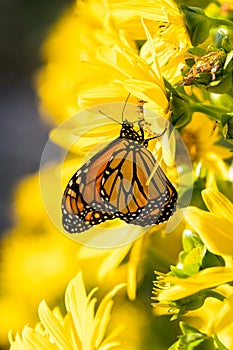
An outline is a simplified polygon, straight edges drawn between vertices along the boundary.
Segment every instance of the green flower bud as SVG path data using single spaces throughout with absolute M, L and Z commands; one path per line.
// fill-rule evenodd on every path
M 224 49 L 224 51 L 228 53 L 229 52 L 233 49 L 233 30 L 227 27 L 223 26 L 218 28 L 213 31 L 213 43 L 214 47 L 220 49 Z
M 207 52 L 201 56 L 196 56 L 194 63 L 188 71 L 188 69 L 183 72 L 184 77 L 181 86 L 190 85 L 194 84 L 198 86 L 203 85 L 211 92 L 219 94 L 229 93 L 232 89 L 232 82 L 233 60 L 233 51 L 230 51 L 227 55 L 223 49 L 216 49 L 213 51 Z M 193 48 L 192 52 L 201 53 L 201 50 L 194 50 Z

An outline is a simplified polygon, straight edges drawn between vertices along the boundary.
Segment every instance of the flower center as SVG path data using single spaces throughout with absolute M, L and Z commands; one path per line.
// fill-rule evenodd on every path
M 181 136 L 189 152 L 192 162 L 194 162 L 198 160 L 199 158 L 199 148 L 198 146 L 199 142 L 198 138 L 196 134 L 186 129 L 185 129 L 181 132 Z

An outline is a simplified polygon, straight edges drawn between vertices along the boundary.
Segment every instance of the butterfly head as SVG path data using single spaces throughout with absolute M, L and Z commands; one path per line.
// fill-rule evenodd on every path
M 134 126 L 132 122 L 131 122 L 126 119 L 124 121 L 123 119 L 122 126 L 124 127 L 133 129 Z
M 120 133 L 120 137 L 122 138 L 129 139 L 135 141 L 139 143 L 143 143 L 143 139 L 141 135 L 134 129 L 134 124 L 126 120 L 124 120 L 122 124 L 121 132 Z
M 133 123 L 132 123 L 127 120 L 123 120 L 120 136 L 122 137 L 126 137 L 131 134 L 134 130 L 134 126 Z

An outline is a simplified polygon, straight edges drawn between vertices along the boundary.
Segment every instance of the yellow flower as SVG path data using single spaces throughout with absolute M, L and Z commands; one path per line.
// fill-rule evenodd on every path
M 183 16 L 174 2 L 169 0 L 165 1 L 160 0 L 158 1 L 154 1 L 146 8 L 148 12 L 151 11 L 150 16 L 145 16 L 145 4 L 141 1 L 135 1 L 136 4 L 141 2 L 142 13 L 139 12 L 141 16 L 153 20 L 152 24 L 149 28 L 153 40 L 153 44 L 162 74 L 172 84 L 176 83 L 181 77 L 181 70 L 185 63 L 185 57 L 187 53 L 187 49 L 191 47 L 191 43 L 184 20 Z M 142 47 L 140 51 L 140 56 L 144 58 L 153 68 L 153 55 L 149 41 L 147 41 Z M 150 5 L 152 9 L 149 9 Z
M 142 17 L 153 38 L 157 35 L 163 43 L 163 47 L 162 50 L 165 50 L 165 45 L 167 45 L 167 51 L 173 48 L 173 54 L 176 54 L 176 50 L 180 51 L 181 50 L 185 51 L 185 46 L 190 43 L 183 16 L 180 12 L 175 2 L 171 0 L 154 0 L 146 2 L 139 0 L 135 0 L 131 1 L 123 1 L 117 2 L 109 1 L 112 14 L 118 27 L 130 35 L 130 37 L 136 40 L 140 40 L 147 39 L 141 22 Z M 170 55 L 164 63 L 166 65 L 170 57 Z
M 131 50 L 125 48 L 115 47 L 112 49 L 103 49 L 101 50 L 97 61 L 91 61 L 102 71 L 104 71 L 111 77 L 108 85 L 106 85 L 106 92 L 100 82 L 100 87 L 98 87 L 86 90 L 79 95 L 79 102 L 81 106 L 85 105 L 86 106 L 107 102 L 105 98 L 109 96 L 109 91 L 113 85 L 112 93 L 116 94 L 118 91 L 114 91 L 114 87 L 118 88 L 119 93 L 123 96 L 127 96 L 127 91 L 138 98 L 148 102 L 148 109 L 151 104 L 159 107 L 163 113 L 168 107 L 168 102 L 164 85 L 162 78 L 142 59 Z M 101 93 L 101 94 L 99 99 L 99 88 Z
M 135 40 L 146 40 L 146 35 L 143 26 L 141 22 L 141 17 L 145 22 L 147 27 L 150 31 L 152 35 L 157 31 L 156 22 L 164 22 L 168 21 L 167 8 L 169 13 L 170 8 L 176 8 L 176 6 L 173 2 L 169 1 L 161 2 L 163 1 L 150 1 L 144 2 L 140 0 L 128 1 L 114 1 L 110 0 L 109 3 L 112 15 L 116 24 L 119 29 L 124 31 L 127 35 Z
M 180 13 L 175 3 L 169 0 L 162 2 L 153 1 L 149 3 L 138 1 L 105 2 L 88 0 L 86 3 L 77 0 L 77 7 L 75 13 L 67 12 L 53 29 L 44 46 L 43 55 L 47 63 L 38 75 L 37 80 L 38 91 L 42 101 L 42 108 L 54 116 L 56 120 L 61 121 L 77 112 L 82 107 L 88 107 L 97 104 L 108 102 L 124 101 L 130 91 L 131 95 L 130 101 L 135 103 L 139 99 L 143 99 L 148 102 L 148 108 L 155 109 L 167 117 L 166 113 L 168 102 L 161 72 L 172 82 L 180 71 L 180 66 L 183 61 L 184 52 L 190 44 L 182 15 Z M 137 52 L 136 40 L 143 38 L 146 42 L 140 56 Z M 137 30 L 133 30 L 135 35 L 131 36 L 132 30 L 136 26 Z
M 224 159 L 231 157 L 231 154 L 227 148 L 216 144 L 220 140 L 220 136 L 216 134 L 217 129 L 213 135 L 213 124 L 208 117 L 200 113 L 194 113 L 192 120 L 181 132 L 181 136 L 189 152 L 192 163 L 196 171 L 196 175 L 199 176 L 200 168 L 203 167 L 207 170 L 207 185 L 212 184 L 216 174 L 220 175 L 222 178 L 226 179 L 228 171 L 226 170 L 228 169 L 227 165 L 224 161 Z
M 232 234 L 233 216 L 233 205 L 228 198 L 227 198 L 216 189 L 209 188 L 202 191 L 202 196 L 205 203 L 210 212 L 205 211 L 194 207 L 189 207 L 187 213 L 185 214 L 185 218 L 187 221 L 195 230 L 200 236 L 205 245 L 209 251 L 215 254 L 232 257 L 233 253 L 233 238 Z
M 232 282 L 233 269 L 224 267 L 211 268 L 205 269 L 188 278 L 180 278 L 159 274 L 158 272 L 159 278 L 156 283 L 156 287 L 154 291 L 156 303 L 153 305 L 157 314 L 172 314 L 177 312 L 174 301 L 178 302 L 178 305 L 184 305 L 190 301 L 190 310 L 181 318 L 193 327 L 206 334 L 210 337 L 216 335 L 227 348 L 231 349 L 233 344 L 232 337 L 232 312 L 233 308 L 232 297 L 233 290 L 231 286 L 225 283 Z M 199 293 L 207 288 L 214 288 L 214 292 L 220 293 L 223 296 L 221 300 L 214 298 L 206 298 L 204 303 L 198 304 L 199 300 L 198 297 L 191 299 L 191 296 L 196 293 Z
M 120 341 L 115 338 L 118 330 L 110 334 L 106 338 L 106 331 L 110 318 L 113 302 L 112 297 L 125 285 L 123 284 L 117 286 L 105 296 L 99 305 L 98 309 L 95 311 L 96 298 L 93 298 L 93 294 L 95 293 L 97 288 L 95 288 L 87 295 L 81 272 L 79 272 L 75 278 L 71 280 L 67 288 L 65 296 L 65 304 L 67 312 L 64 318 L 57 309 L 52 311 L 47 305 L 45 301 L 41 302 L 38 310 L 41 323 L 41 327 L 37 326 L 34 330 L 26 326 L 22 333 L 22 338 L 18 333 L 14 341 L 10 335 L 11 350 L 21 349 L 24 347 L 43 349 L 60 349 L 64 350 L 83 349 L 89 350 L 94 349 L 104 350 L 113 348 L 120 345 Z
M 97 84 L 90 81 L 89 85 L 93 84 L 95 86 L 87 90 L 84 85 L 83 91 L 80 91 L 79 99 L 78 99 L 80 106 L 85 107 L 98 104 L 109 101 L 109 97 L 113 102 L 117 98 L 122 100 L 122 96 L 127 96 L 129 93 L 137 99 L 146 101 L 148 108 L 159 112 L 159 114 L 166 116 L 169 105 L 163 79 L 161 75 L 159 67 L 155 55 L 154 56 L 154 65 L 153 70 L 150 65 L 130 48 L 122 45 L 120 46 L 116 45 L 112 48 L 104 47 L 98 50 L 97 58 L 91 60 L 91 66 L 102 72 L 104 71 L 109 80 L 108 84 L 104 84 L 101 80 Z M 150 40 L 150 34 L 144 25 L 144 27 L 149 40 Z M 86 83 L 79 81 L 82 85 Z

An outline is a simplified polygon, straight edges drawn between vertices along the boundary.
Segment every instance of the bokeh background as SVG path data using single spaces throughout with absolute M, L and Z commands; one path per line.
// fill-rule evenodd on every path
M 27 0 L 0 0 L 0 111 L 1 115 L 0 162 L 0 231 L 2 235 L 6 228 L 12 224 L 12 193 L 15 185 L 23 175 L 34 172 L 38 170 L 41 155 L 48 136 L 48 129 L 45 124 L 41 122 L 38 110 L 38 103 L 34 88 L 34 76 L 42 63 L 40 52 L 41 45 L 49 30 L 52 25 L 61 14 L 72 2 L 68 0 L 50 0 L 46 1 L 35 0 L 31 1 Z
M 132 350 L 143 348 L 148 349 L 167 350 L 169 346 L 175 342 L 179 333 L 179 321 L 170 322 L 170 318 L 158 313 L 154 315 L 150 304 L 155 270 L 165 273 L 170 270 L 170 264 L 175 265 L 181 249 L 181 237 L 185 227 L 184 222 L 174 235 L 153 234 L 145 236 L 145 241 L 135 244 L 130 252 L 127 247 L 119 251 L 90 251 L 60 235 L 49 219 L 41 200 L 38 173 L 41 156 L 52 126 L 49 116 L 42 121 L 38 110 L 39 102 L 34 88 L 36 75 L 43 63 L 40 52 L 42 43 L 47 36 L 52 26 L 66 9 L 74 4 L 74 0 L 50 0 L 46 1 L 0 0 L 0 86 L 1 90 L 0 103 L 2 126 L 0 154 L 1 173 L 0 194 L 0 234 L 8 238 L 1 240 L 2 256 L 0 260 L 0 330 L 0 350 L 9 349 L 7 330 L 12 329 L 14 338 L 16 331 L 20 332 L 25 324 L 33 327 L 38 321 L 38 306 L 43 297 L 51 308 L 57 305 L 65 313 L 63 298 L 65 288 L 72 277 L 80 270 L 85 271 L 84 279 L 87 291 L 96 286 L 100 287 L 100 297 L 118 283 L 126 280 L 130 274 L 128 292 L 131 299 L 125 293 L 117 297 L 116 307 L 111 318 L 111 326 L 114 330 L 122 320 L 133 332 L 126 328 L 122 336 L 125 342 L 125 349 Z M 50 59 L 60 58 L 64 52 L 71 56 L 76 66 L 76 55 L 72 56 L 69 50 L 62 52 L 66 42 L 66 33 L 74 35 L 69 36 L 70 49 L 75 51 L 77 28 L 73 26 L 74 22 L 68 17 L 64 19 L 61 36 L 50 49 L 53 54 Z M 206 128 L 200 123 L 190 127 L 200 138 L 201 151 L 198 155 L 207 153 L 206 138 Z M 206 183 L 200 181 L 194 191 L 194 204 L 202 208 L 203 204 L 200 194 Z M 221 158 L 223 151 L 227 154 L 226 149 L 218 150 L 216 160 L 210 170 L 217 173 L 215 166 Z M 52 92 L 57 80 L 51 79 L 52 83 L 47 85 L 44 94 Z M 81 24 L 87 25 L 86 14 L 92 19 L 88 6 Z M 54 174 L 49 169 L 44 171 L 46 177 L 53 178 Z M 185 4 L 199 5 L 200 1 L 189 1 Z M 209 131 L 213 129 L 213 123 L 209 119 Z M 228 184 L 224 193 L 230 193 L 229 188 L 233 188 Z M 211 141 L 209 149 L 213 151 L 212 144 L 216 141 Z M 60 106 L 59 102 L 54 106 L 59 110 Z M 25 179 L 25 174 L 34 174 Z M 137 299 L 133 295 L 137 288 Z M 204 6 L 211 1 L 204 1 Z M 89 28 L 84 35 L 89 35 Z M 90 47 L 89 41 L 84 43 Z M 54 78 L 57 72 L 55 68 Z M 63 90 L 57 90 L 62 94 Z M 138 283 L 136 287 L 136 276 Z

